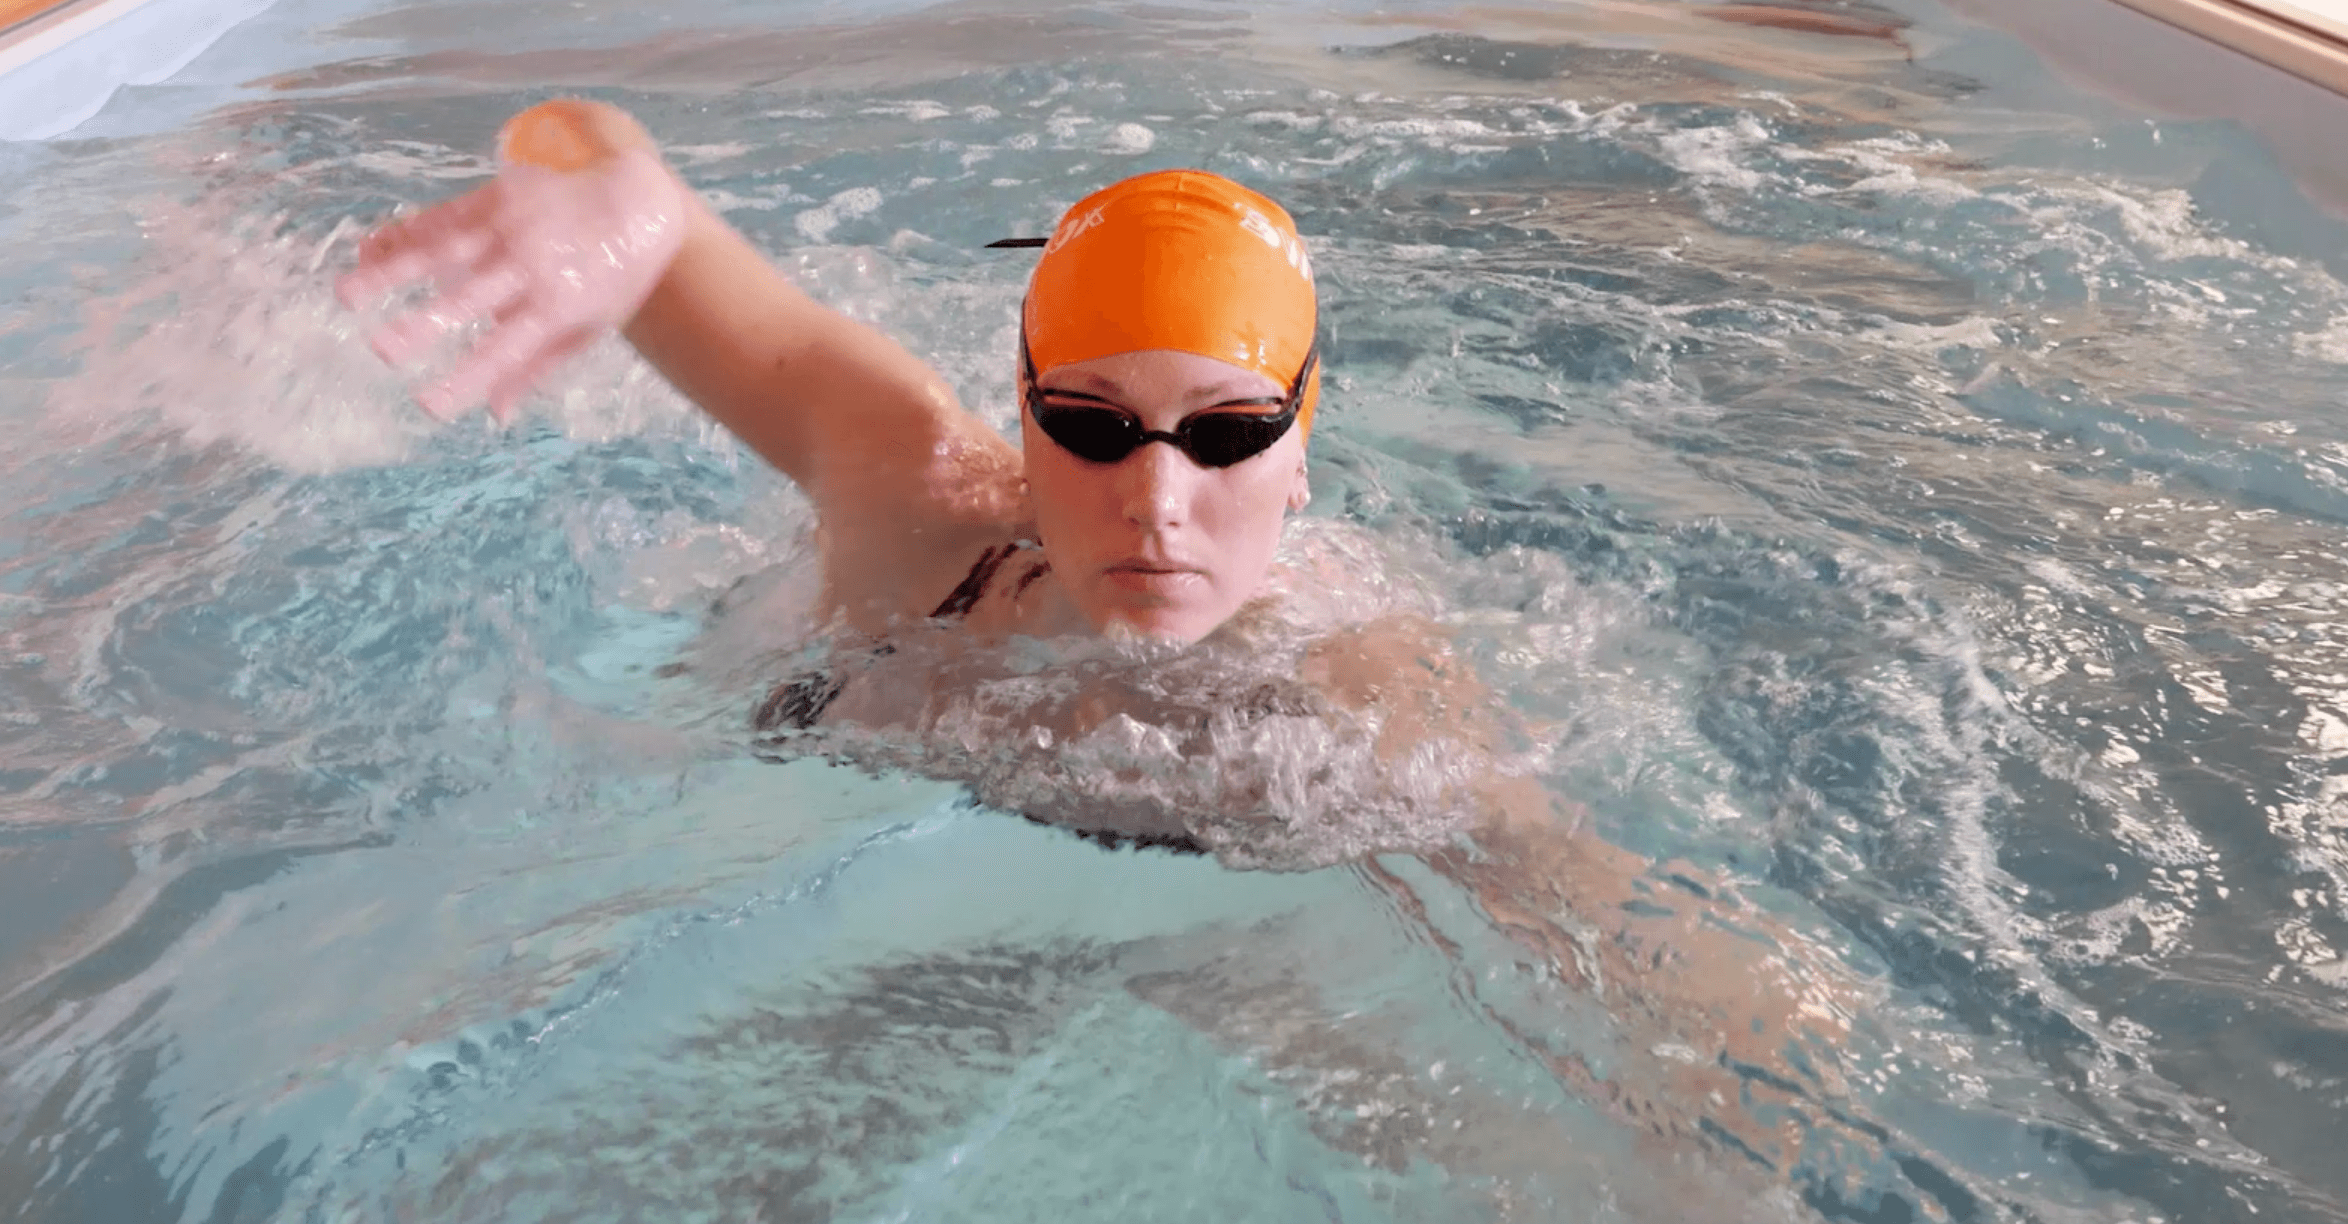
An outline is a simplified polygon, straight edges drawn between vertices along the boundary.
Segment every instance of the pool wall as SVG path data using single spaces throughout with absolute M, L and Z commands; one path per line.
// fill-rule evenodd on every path
M 1960 15 L 2014 36 L 2075 83 L 2141 108 L 2180 117 L 2232 120 L 2255 134 L 2311 197 L 2336 214 L 2348 218 L 2348 97 L 2337 91 L 2348 91 L 2348 45 L 2317 40 L 2304 31 L 2290 40 L 2277 28 L 2253 29 L 2245 6 L 2214 0 L 1948 0 Z M 2252 54 L 2262 50 L 2288 53 L 2309 71 L 2299 74 Z M 2232 46 L 2213 43 L 2209 36 L 2230 31 Z
M 2335 92 L 2348 93 L 2348 7 L 2333 0 L 2308 0 L 2330 6 L 2331 12 L 2280 0 L 2117 0 L 2125 6 L 2235 50 Z
M 68 0 L 45 7 L 0 14 L 18 18 L 0 30 L 0 141 L 36 141 L 67 135 L 98 113 L 122 86 L 158 84 L 174 76 L 230 29 L 269 8 L 273 0 Z
M 2348 5 L 2339 0 L 1946 0 L 1957 13 L 2017 37 L 2079 83 L 2147 108 L 2180 116 L 2235 119 L 2267 139 L 2286 166 L 2332 209 L 2348 216 L 2348 109 Z M 185 68 L 231 28 L 271 8 L 275 0 L 0 0 L 0 141 L 38 141 L 68 135 L 99 113 L 122 86 L 161 84 Z

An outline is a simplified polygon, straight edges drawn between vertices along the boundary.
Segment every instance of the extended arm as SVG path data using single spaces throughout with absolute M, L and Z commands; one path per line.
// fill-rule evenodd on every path
M 875 468 L 900 469 L 910 463 L 927 486 L 926 460 L 944 449 L 1017 473 L 1016 451 L 960 407 L 952 391 L 932 369 L 879 330 L 848 318 L 808 297 L 679 180 L 684 241 L 666 270 L 624 329 L 626 338 L 678 388 L 823 504 L 862 492 Z M 657 157 L 657 147 L 641 126 L 617 107 L 565 100 L 536 107 L 512 124 L 509 149 L 543 126 L 566 125 L 594 144 L 599 157 L 636 150 Z
M 501 419 L 546 369 L 614 326 L 679 389 L 807 492 L 821 515 L 832 601 L 869 628 L 893 615 L 920 615 L 940 597 L 935 574 L 953 575 L 1016 514 L 1017 452 L 962 408 L 937 374 L 891 339 L 810 299 L 662 164 L 651 136 L 624 111 L 591 101 L 555 101 L 532 108 L 511 121 L 502 136 L 500 177 L 489 186 L 379 231 L 362 247 L 360 265 L 341 285 L 344 300 L 358 302 L 430 275 L 439 298 L 386 327 L 376 346 L 389 361 L 404 361 L 446 330 L 486 318 L 497 325 L 448 378 L 419 397 L 437 415 L 449 417 L 487 396 Z

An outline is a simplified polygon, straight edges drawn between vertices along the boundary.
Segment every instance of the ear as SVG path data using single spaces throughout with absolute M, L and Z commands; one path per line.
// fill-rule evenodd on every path
M 1307 461 L 1300 458 L 1287 504 L 1290 512 L 1300 512 L 1306 509 L 1311 500 L 1311 493 Z

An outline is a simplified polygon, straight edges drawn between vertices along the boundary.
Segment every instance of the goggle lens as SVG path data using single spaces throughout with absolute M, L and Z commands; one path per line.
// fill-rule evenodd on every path
M 1151 441 L 1163 441 L 1173 445 L 1203 467 L 1218 468 L 1233 466 L 1268 449 L 1292 427 L 1301 407 L 1304 392 L 1317 365 L 1317 341 L 1309 351 L 1278 412 L 1269 414 L 1205 411 L 1183 419 L 1172 433 L 1146 430 L 1138 419 L 1123 410 L 1101 406 L 1053 404 L 1036 384 L 1036 375 L 1023 333 L 1021 340 L 1026 407 L 1043 433 L 1056 444 L 1080 458 L 1100 465 L 1120 462 Z
M 1271 415 L 1218 412 L 1203 413 L 1184 419 L 1173 433 L 1145 431 L 1136 419 L 1124 411 L 1101 407 L 1053 405 L 1038 395 L 1030 397 L 1029 408 L 1042 432 L 1055 443 L 1086 461 L 1104 464 L 1119 463 L 1150 441 L 1168 441 L 1202 466 L 1214 468 L 1233 466 L 1269 448 L 1292 427 L 1296 414 L 1293 408 Z

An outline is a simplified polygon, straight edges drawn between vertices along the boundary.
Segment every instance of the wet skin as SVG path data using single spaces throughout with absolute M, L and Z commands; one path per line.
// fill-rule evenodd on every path
M 1088 623 L 1100 631 L 1188 642 L 1204 637 L 1262 589 L 1279 542 L 1282 519 L 1308 502 L 1303 432 L 1293 427 L 1267 450 L 1225 468 L 1204 467 L 1172 445 L 1150 442 L 1117 463 L 1092 463 L 1058 446 L 1023 412 L 1024 471 L 1034 523 L 1057 585 Z M 1188 416 L 1217 412 L 1263 413 L 1262 400 L 1286 393 L 1269 378 L 1214 359 L 1182 352 L 1155 350 L 1114 355 L 1055 368 L 1038 376 L 1040 392 L 1079 392 L 1130 412 L 1149 430 L 1171 432 Z

